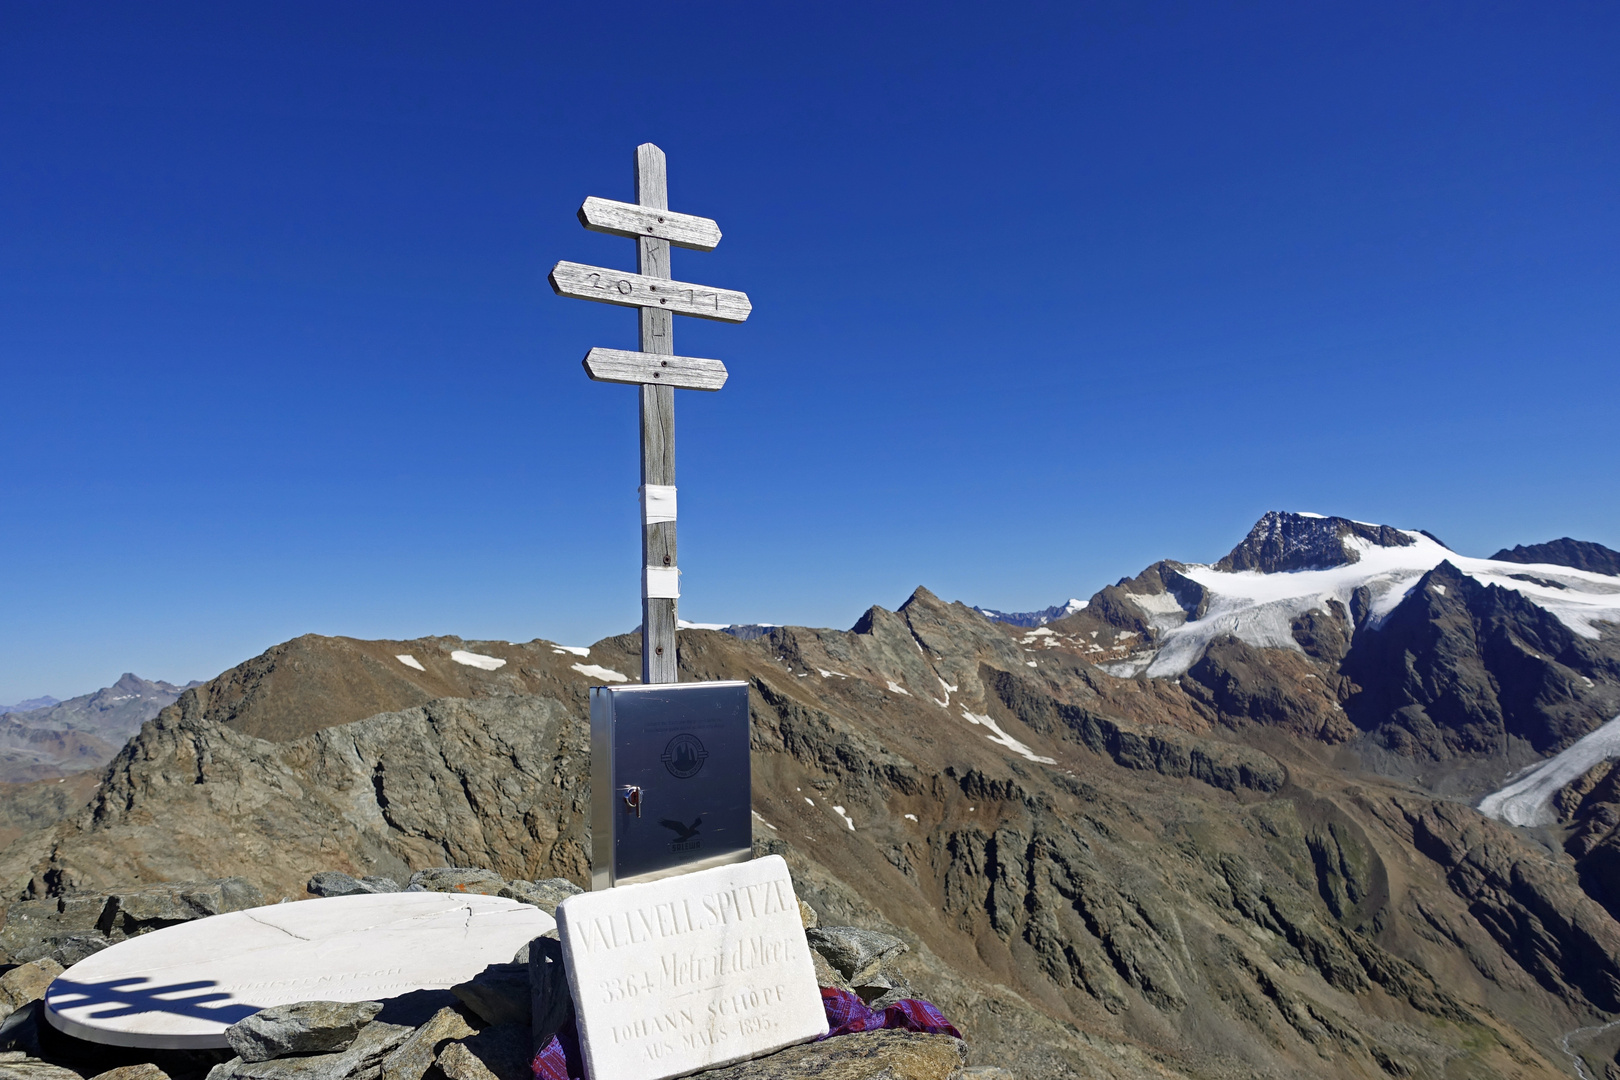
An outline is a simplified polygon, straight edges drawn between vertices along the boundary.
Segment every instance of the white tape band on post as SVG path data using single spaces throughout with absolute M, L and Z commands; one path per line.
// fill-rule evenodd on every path
M 661 567 L 645 566 L 643 574 L 643 596 L 647 598 L 666 598 L 675 599 L 680 597 L 680 569 L 673 567 Z
M 643 520 L 646 525 L 677 521 L 677 488 L 673 485 L 653 485 L 649 484 L 638 489 L 641 497 Z

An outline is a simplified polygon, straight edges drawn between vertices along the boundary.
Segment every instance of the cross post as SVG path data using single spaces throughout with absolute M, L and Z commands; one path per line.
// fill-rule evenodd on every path
M 674 386 L 643 383 L 640 387 L 640 454 L 643 518 L 642 542 L 643 567 L 677 569 L 676 520 L 651 520 L 658 515 L 646 513 L 655 486 L 675 487 Z M 644 569 L 642 596 L 642 680 L 643 684 L 678 683 L 676 647 L 678 596 L 651 596 Z M 648 142 L 636 147 L 635 174 L 638 205 L 658 210 L 668 210 L 666 160 L 663 150 Z M 642 354 L 673 356 L 673 313 L 664 308 L 640 307 L 639 312 L 639 347 Z M 668 240 L 645 235 L 638 237 L 638 272 L 646 278 L 670 279 L 670 244 Z
M 677 558 L 673 391 L 677 388 L 717 391 L 723 386 L 728 372 L 719 360 L 676 356 L 673 349 L 673 316 L 677 314 L 728 322 L 743 322 L 752 310 L 747 294 L 671 280 L 670 256 L 672 245 L 707 252 L 718 244 L 721 233 L 715 221 L 668 210 L 666 155 L 650 142 L 636 147 L 635 170 L 636 204 L 588 197 L 577 214 L 585 228 L 637 240 L 637 272 L 633 274 L 563 261 L 554 266 L 548 280 L 559 295 L 639 309 L 639 352 L 592 348 L 582 363 L 591 379 L 639 386 L 642 544 L 642 684 L 678 683 L 676 634 L 680 590 Z

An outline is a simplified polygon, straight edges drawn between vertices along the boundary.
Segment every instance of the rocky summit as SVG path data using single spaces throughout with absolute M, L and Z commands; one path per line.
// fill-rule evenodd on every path
M 938 1051 L 942 1075 L 1041 1077 L 1620 1077 L 1620 886 L 1620 783 L 1605 754 L 1546 792 L 1545 825 L 1512 826 L 1473 809 L 1518 771 L 1600 741 L 1620 711 L 1620 584 L 1591 545 L 1535 545 L 1528 557 L 1464 557 L 1425 532 L 1277 512 L 1213 565 L 1162 560 L 1042 625 L 1012 626 L 919 589 L 895 611 L 873 606 L 849 631 L 773 626 L 751 640 L 700 628 L 680 631 L 681 680 L 745 679 L 751 694 L 756 850 L 783 855 L 818 921 L 819 972 L 869 998 L 927 996 L 967 1039 Z M 14 960 L 48 965 L 195 908 L 397 887 L 419 873 L 478 889 L 589 875 L 588 686 L 634 679 L 640 638 L 629 634 L 585 646 L 427 638 L 402 642 L 300 637 L 184 693 L 122 748 L 84 808 L 24 830 L 0 853 L 0 879 L 12 893 L 3 942 Z M 915 1050 L 897 1035 L 864 1043 L 871 1060 Z M 465 1049 L 438 1059 L 446 1075 L 472 1074 Z M 783 1066 L 793 1075 L 857 1075 L 805 1064 Z

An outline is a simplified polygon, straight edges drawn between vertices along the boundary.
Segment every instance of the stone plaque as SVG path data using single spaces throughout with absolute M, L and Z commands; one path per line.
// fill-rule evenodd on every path
M 419 990 L 446 989 L 475 975 L 491 963 L 509 962 L 520 947 L 554 927 L 553 917 L 528 904 L 492 896 L 402 892 L 306 900 L 227 913 L 151 932 L 111 946 L 72 966 L 49 986 L 44 1013 L 51 1026 L 78 1038 L 116 1046 L 175 1049 L 224 1048 L 226 1027 L 267 1007 L 307 1000 L 357 1001 L 394 999 Z
M 626 1077 L 661 1080 L 758 1056 L 826 1034 L 828 1027 L 787 864 L 779 855 L 749 862 L 569 897 L 558 907 L 557 917 L 585 1062 L 592 1080 Z

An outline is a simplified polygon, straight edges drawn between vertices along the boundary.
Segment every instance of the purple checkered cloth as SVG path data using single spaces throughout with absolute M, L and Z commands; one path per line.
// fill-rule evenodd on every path
M 881 1011 L 870 1008 L 854 993 L 823 986 L 821 994 L 830 1030 L 824 1038 L 883 1029 L 894 1029 L 962 1038 L 960 1032 L 929 1002 L 917 999 L 905 999 L 892 1003 Z M 532 1071 L 535 1080 L 583 1080 L 584 1073 L 575 1026 L 571 1019 L 533 1058 Z

